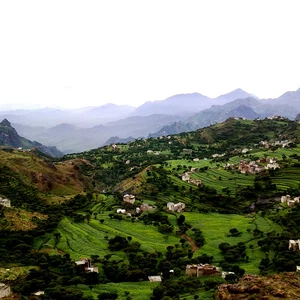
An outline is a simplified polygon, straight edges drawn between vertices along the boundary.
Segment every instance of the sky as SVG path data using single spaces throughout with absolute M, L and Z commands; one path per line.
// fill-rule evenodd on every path
M 106 103 L 124 104 L 138 106 L 147 101 L 162 100 L 176 94 L 198 92 L 211 98 L 240 88 L 261 98 L 275 98 L 287 91 L 297 90 L 300 86 L 300 49 L 299 36 L 300 20 L 299 16 L 300 0 L 180 0 L 111 0 L 83 1 L 69 0 L 34 1 L 2 0 L 0 4 L 0 105 L 16 103 L 26 105 L 53 106 L 73 108 L 102 105 Z

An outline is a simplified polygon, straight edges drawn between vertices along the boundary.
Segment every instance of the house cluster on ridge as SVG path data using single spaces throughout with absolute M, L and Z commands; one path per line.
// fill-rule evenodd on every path
M 221 272 L 219 268 L 215 266 L 207 264 L 193 264 L 191 265 L 187 265 L 186 268 L 185 274 L 188 276 L 192 277 L 209 276 L 220 276 L 221 274 Z
M 248 174 L 255 174 L 263 171 L 264 170 L 275 169 L 279 169 L 280 167 L 275 158 L 262 158 L 255 161 L 253 161 L 241 160 L 238 166 L 236 168 L 236 165 L 227 163 L 223 168 L 233 170 L 237 168 L 242 174 L 250 173 Z
M 260 145 L 267 149 L 271 147 L 271 146 L 275 146 L 284 148 L 288 147 L 288 145 L 292 142 L 288 140 L 283 140 L 279 141 L 277 140 L 271 143 L 267 141 L 260 141 L 259 144 Z
M 288 206 L 293 206 L 296 204 L 294 203 L 299 203 L 300 201 L 300 197 L 294 197 L 294 200 L 293 198 L 292 200 L 290 195 L 285 195 L 287 196 L 282 196 L 281 199 L 281 203 L 287 203 Z
M 198 168 L 191 168 L 191 171 L 190 172 L 186 172 L 182 174 L 181 173 L 181 177 L 182 181 L 185 181 L 189 183 L 194 184 L 198 186 L 202 184 L 202 181 L 200 180 L 195 179 L 191 179 L 190 174 L 198 170 L 196 169 Z
M 244 174 L 248 173 L 253 174 L 261 172 L 264 168 L 260 166 L 254 161 L 249 162 L 245 160 L 241 160 L 239 164 L 238 169 L 242 174 Z

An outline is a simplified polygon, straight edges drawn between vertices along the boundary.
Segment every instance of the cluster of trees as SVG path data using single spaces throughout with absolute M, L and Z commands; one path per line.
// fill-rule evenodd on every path
M 282 225 L 286 228 L 288 228 L 281 233 L 271 232 L 266 234 L 262 239 L 257 242 L 263 252 L 265 253 L 266 257 L 261 260 L 259 267 L 260 271 L 264 274 L 272 272 L 279 272 L 288 271 L 292 272 L 296 270 L 296 266 L 300 265 L 300 251 L 296 250 L 289 249 L 289 239 L 298 240 L 300 233 L 300 229 L 298 225 L 300 221 L 300 205 L 296 205 L 284 214 L 278 214 L 278 213 L 270 215 L 273 220 Z M 269 253 L 274 252 L 273 258 L 271 260 Z
M 84 297 L 82 292 L 73 290 L 70 286 L 80 284 L 91 285 L 99 283 L 98 274 L 94 272 L 90 273 L 84 273 L 81 268 L 77 268 L 75 264 L 71 260 L 68 254 L 62 256 L 60 255 L 36 254 L 36 259 L 35 264 L 37 267 L 30 270 L 29 274 L 24 278 L 20 278 L 14 282 L 12 286 L 14 291 L 21 294 L 23 297 L 28 296 L 32 293 L 38 290 L 44 290 L 45 294 L 43 299 L 49 300 L 52 299 L 65 300 L 69 299 L 90 300 L 94 298 Z
M 199 277 L 181 277 L 183 278 L 163 281 L 160 285 L 153 289 L 153 293 L 150 299 L 153 300 L 159 300 L 163 299 L 166 300 L 179 299 L 179 295 L 183 293 L 187 293 L 194 294 L 197 290 L 201 289 L 208 290 L 216 288 L 219 284 L 224 283 L 224 279 L 220 277 L 215 277 L 207 278 L 203 280 Z M 193 299 L 199 299 L 201 298 L 195 297 Z
M 226 262 L 231 263 L 245 260 L 246 259 L 247 259 L 246 251 L 246 247 L 245 243 L 241 242 L 235 245 L 230 245 L 229 243 L 225 242 L 224 242 L 219 245 L 219 249 L 220 249 L 223 255 Z

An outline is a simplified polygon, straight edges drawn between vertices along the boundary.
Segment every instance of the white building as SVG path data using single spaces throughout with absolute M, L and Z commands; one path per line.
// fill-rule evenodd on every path
M 300 250 L 300 239 L 296 240 L 289 240 L 289 249 L 294 250 Z
M 133 195 L 125 194 L 123 197 L 123 201 L 127 203 L 134 204 L 135 200 L 135 196 Z
M 0 197 L 0 205 L 2 205 L 6 207 L 11 207 L 11 201 L 9 199 Z

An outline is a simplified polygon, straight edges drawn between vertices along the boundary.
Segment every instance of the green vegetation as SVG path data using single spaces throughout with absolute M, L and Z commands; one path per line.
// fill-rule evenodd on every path
M 14 266 L 22 269 L 14 276 L 1 273 L 3 282 L 13 281 L 12 288 L 26 299 L 37 289 L 45 290 L 45 299 L 116 299 L 153 299 L 211 299 L 218 284 L 225 281 L 219 276 L 189 277 L 185 275 L 186 264 L 208 263 L 219 267 L 224 271 L 234 271 L 238 278 L 245 273 L 264 274 L 281 271 L 294 271 L 296 265 L 300 265 L 300 252 L 288 250 L 288 239 L 299 239 L 299 205 L 290 207 L 280 202 L 281 195 L 300 196 L 300 133 L 300 124 L 285 119 L 277 120 L 258 120 L 250 121 L 229 119 L 223 123 L 196 131 L 168 137 L 135 140 L 125 145 L 111 145 L 79 154 L 70 154 L 57 161 L 32 153 L 6 149 L 0 150 L 0 195 L 11 200 L 13 208 L 0 207 L 0 266 L 7 268 Z M 87 273 L 73 262 L 89 258 L 99 272 Z M 168 202 L 185 204 L 183 212 L 167 210 Z M 125 193 L 135 195 L 135 203 L 127 203 L 122 200 Z M 162 274 L 162 283 L 148 281 L 148 277 Z M 278 164 L 279 168 L 265 167 L 272 162 Z M 126 210 L 117 213 L 118 209 Z

